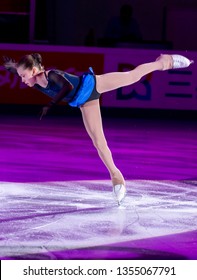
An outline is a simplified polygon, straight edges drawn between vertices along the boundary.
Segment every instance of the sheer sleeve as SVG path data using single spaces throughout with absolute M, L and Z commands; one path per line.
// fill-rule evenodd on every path
M 57 104 L 59 102 L 73 89 L 73 85 L 64 77 L 60 74 L 59 74 L 52 70 L 52 71 L 49 72 L 48 77 L 48 81 L 52 84 L 53 84 L 57 85 L 60 90 L 56 95 L 51 101 L 51 105 Z
M 62 75 L 55 72 L 56 71 L 51 70 L 48 74 L 48 80 L 51 87 L 53 87 L 54 86 L 59 88 L 60 89 L 59 91 L 53 99 L 49 102 L 47 106 L 43 107 L 40 117 L 40 120 L 47 114 L 51 107 L 59 102 L 73 89 L 73 85 Z

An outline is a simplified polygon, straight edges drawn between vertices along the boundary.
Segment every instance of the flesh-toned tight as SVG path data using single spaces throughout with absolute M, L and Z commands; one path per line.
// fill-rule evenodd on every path
M 125 184 L 123 175 L 114 163 L 112 155 L 107 143 L 103 130 L 101 114 L 100 110 L 99 99 L 87 102 L 82 106 L 80 107 L 84 124 L 88 134 L 92 140 L 93 144 L 97 150 L 100 157 L 103 162 L 109 171 L 113 186 L 119 184 Z M 166 70 L 172 68 L 172 59 L 170 55 L 162 55 L 154 62 L 143 64 L 138 66 L 134 69 L 130 71 L 126 72 L 114 72 L 101 75 L 96 75 L 96 87 L 98 92 L 102 94 L 103 93 L 109 91 L 132 84 L 138 81 L 145 75 L 151 72 L 158 70 Z
M 80 108 L 82 113 L 82 116 L 85 127 L 88 134 L 92 140 L 93 144 L 97 150 L 100 157 L 103 162 L 109 171 L 112 182 L 113 185 L 120 184 L 124 184 L 124 179 L 121 173 L 116 166 L 113 160 L 111 152 L 107 144 L 107 142 L 104 134 L 100 110 L 99 100 L 98 99 L 86 103 Z

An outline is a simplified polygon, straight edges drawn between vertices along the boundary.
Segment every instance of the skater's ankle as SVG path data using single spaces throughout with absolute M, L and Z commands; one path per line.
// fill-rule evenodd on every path
M 116 171 L 115 171 L 111 174 L 111 178 L 113 186 L 120 184 L 124 184 L 123 185 L 125 184 L 124 178 L 122 174 L 118 168 Z

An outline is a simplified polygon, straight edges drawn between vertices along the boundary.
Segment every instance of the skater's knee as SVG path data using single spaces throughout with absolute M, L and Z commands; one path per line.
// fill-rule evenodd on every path
M 107 142 L 104 140 L 97 139 L 93 139 L 93 144 L 95 148 L 99 151 L 104 151 L 107 147 Z
M 133 70 L 132 79 L 133 77 L 133 83 L 135 83 L 139 81 L 140 81 L 140 80 L 142 77 L 141 73 L 137 68 Z

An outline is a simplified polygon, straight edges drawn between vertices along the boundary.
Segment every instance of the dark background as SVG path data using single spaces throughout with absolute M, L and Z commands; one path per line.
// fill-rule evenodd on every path
M 63 45 L 72 45 L 76 46 L 80 45 L 105 46 L 110 45 L 103 39 L 108 22 L 111 18 L 119 15 L 122 4 L 130 4 L 133 9 L 133 16 L 137 21 L 139 25 L 142 37 L 142 41 L 138 44 L 129 42 L 127 47 L 144 48 L 161 48 L 181 50 L 197 50 L 197 39 L 195 41 L 197 21 L 197 1 L 191 0 L 129 0 L 101 0 L 97 1 L 87 0 L 75 0 L 71 1 L 63 0 L 22 0 L 18 1 L 14 0 L 1 0 L 0 13 L 0 43 L 29 43 L 40 44 Z
M 87 0 L 74 0 L 70 1 L 64 0 L 1 0 L 0 11 L 0 43 L 46 45 L 82 46 L 105 47 L 119 47 L 151 49 L 194 51 L 197 50 L 196 30 L 197 22 L 197 0 L 148 0 L 101 0 L 97 1 Z M 123 44 L 112 44 L 104 39 L 106 27 L 110 19 L 119 15 L 122 4 L 128 4 L 132 6 L 133 10 L 133 16 L 138 22 L 142 36 L 141 42 L 126 42 Z M 136 114 L 142 116 L 166 116 L 166 111 L 137 110 L 132 110 L 132 114 Z M 186 112 L 168 111 L 166 117 L 175 118 L 180 116 L 184 118 L 189 117 L 196 117 L 196 112 Z M 1 112 L 14 112 L 14 110 L 27 113 L 31 111 L 31 108 L 20 108 L 17 105 L 12 108 L 6 108 L 4 104 Z M 119 116 L 127 115 L 128 113 L 123 109 Z M 58 113 L 62 111 L 57 108 Z M 131 114 L 131 110 L 129 110 L 129 116 Z M 66 108 L 69 112 L 72 110 Z

